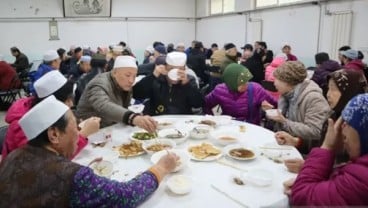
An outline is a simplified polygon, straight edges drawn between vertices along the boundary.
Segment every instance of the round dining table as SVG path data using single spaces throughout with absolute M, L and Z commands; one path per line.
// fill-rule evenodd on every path
M 236 132 L 239 136 L 239 144 L 255 149 L 256 157 L 251 160 L 237 160 L 230 157 L 224 151 L 225 147 L 220 145 L 211 136 L 202 140 L 197 140 L 189 137 L 174 148 L 188 151 L 188 147 L 203 142 L 210 143 L 223 150 L 221 158 L 210 161 L 202 161 L 192 160 L 180 171 L 167 175 L 160 184 L 158 188 L 140 207 L 155 208 L 180 207 L 187 208 L 211 208 L 224 207 L 228 208 L 245 207 L 289 207 L 288 197 L 284 193 L 283 182 L 297 175 L 287 171 L 282 159 L 293 158 L 303 158 L 294 147 L 277 145 L 273 132 L 262 127 L 244 122 L 233 120 L 225 120 L 220 117 L 210 116 L 217 124 L 214 131 L 222 130 L 232 132 Z M 82 165 L 88 166 L 93 159 L 100 157 L 113 163 L 113 171 L 110 178 L 122 182 L 130 180 L 153 165 L 150 154 L 144 154 L 133 157 L 119 157 L 119 153 L 114 147 L 129 142 L 132 132 L 137 131 L 137 127 L 126 126 L 120 123 L 101 129 L 92 137 L 109 137 L 108 142 L 102 146 L 97 146 L 90 143 L 72 160 Z M 185 115 L 167 115 L 153 117 L 159 121 L 163 119 L 171 119 L 173 127 L 187 133 L 195 127 L 199 121 L 209 116 Z M 174 175 L 184 175 L 190 178 L 192 182 L 192 188 L 189 193 L 182 195 L 172 194 L 167 185 L 167 180 Z M 261 170 L 271 174 L 272 183 L 262 186 L 247 179 L 247 173 L 252 170 Z M 244 180 L 245 185 L 239 185 L 233 181 L 235 177 Z

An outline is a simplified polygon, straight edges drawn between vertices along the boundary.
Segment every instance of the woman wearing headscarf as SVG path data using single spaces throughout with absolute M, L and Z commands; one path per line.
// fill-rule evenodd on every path
M 324 142 L 320 148 L 314 148 L 309 155 L 301 171 L 295 181 L 293 179 L 284 183 L 285 191 L 290 197 L 292 206 L 366 206 L 368 203 L 368 177 L 367 173 L 368 169 L 368 94 L 362 94 L 353 98 L 344 109 L 341 116 L 336 123 L 331 119 L 329 119 L 327 133 Z M 333 168 L 335 157 L 335 153 L 339 151 L 342 147 L 346 148 L 350 159 L 349 163 L 339 167 Z
M 300 61 L 289 61 L 277 68 L 274 72 L 275 82 L 274 82 L 276 89 L 280 92 L 281 96 L 278 102 L 278 108 L 281 109 L 277 116 L 268 116 L 269 119 L 277 122 L 276 127 L 276 138 L 282 140 L 286 132 L 296 138 L 297 138 L 297 143 L 296 145 L 303 154 L 307 154 L 312 147 L 318 145 L 323 124 L 328 116 L 330 108 L 327 102 L 323 96 L 320 87 L 314 82 L 310 80 L 306 80 L 307 74 L 305 66 Z
M 217 85 L 213 91 L 205 97 L 205 113 L 212 114 L 212 108 L 219 104 L 224 115 L 229 115 L 240 121 L 245 121 L 259 125 L 261 118 L 261 107 L 266 105 L 265 104 L 276 106 L 278 102 L 271 96 L 257 83 L 249 81 L 253 76 L 248 69 L 241 65 L 233 63 L 227 66 L 223 74 L 224 83 Z
M 65 77 L 58 71 L 54 70 L 46 74 L 36 81 L 34 85 L 35 90 L 37 95 L 17 100 L 10 108 L 7 112 L 5 120 L 9 125 L 5 138 L 2 151 L 2 158 L 5 159 L 10 152 L 25 145 L 28 141 L 24 133 L 19 125 L 19 121 L 22 116 L 26 113 L 35 105 L 48 96 L 53 95 L 60 101 L 71 107 L 73 106 L 73 84 L 67 81 Z M 86 146 L 88 142 L 87 137 L 92 134 L 99 130 L 99 118 L 92 117 L 91 119 L 87 119 L 85 124 L 79 133 L 78 147 L 76 154 Z M 51 86 L 50 83 L 54 83 Z
M 177 157 L 174 153 L 165 155 L 153 166 L 129 181 L 125 182 L 119 182 L 95 175 L 91 168 L 71 162 L 68 158 L 73 155 L 77 147 L 78 133 L 76 120 L 68 105 L 56 100 L 54 96 L 50 96 L 42 101 L 25 114 L 21 119 L 19 123 L 29 142 L 25 147 L 17 149 L 4 160 L 0 170 L 0 207 L 136 207 L 151 195 L 158 187 L 161 180 L 176 167 Z
M 335 121 L 340 117 L 343 109 L 346 105 L 354 96 L 367 92 L 367 84 L 366 80 L 362 77 L 360 72 L 355 71 L 343 69 L 336 71 L 327 76 L 328 85 L 327 98 L 329 104 L 331 108 L 330 117 L 332 119 Z M 300 169 L 305 160 L 299 159 L 290 159 L 284 161 L 286 166 L 288 167 L 289 171 L 297 173 Z M 278 144 L 283 144 L 295 146 L 297 143 L 297 139 L 289 134 L 285 132 L 281 138 L 280 136 L 277 140 Z M 322 129 L 320 138 L 322 143 L 327 131 L 328 121 L 326 120 L 324 124 Z M 337 154 L 337 163 L 345 162 L 344 154 Z

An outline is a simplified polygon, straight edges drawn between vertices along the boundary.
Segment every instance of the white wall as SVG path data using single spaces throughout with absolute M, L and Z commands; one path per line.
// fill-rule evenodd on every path
M 55 49 L 62 47 L 68 49 L 70 45 L 88 45 L 94 48 L 102 45 L 106 46 L 123 41 L 127 42 L 139 59 L 142 58 L 144 49 L 154 41 L 158 40 L 168 43 L 173 43 L 184 42 L 187 46 L 195 37 L 195 0 L 157 0 L 153 1 L 149 0 L 112 0 L 112 18 L 91 19 L 81 19 L 63 18 L 63 9 L 62 0 L 45 1 L 43 0 L 0 0 L 0 28 L 2 28 L 0 35 L 0 54 L 4 54 L 7 61 L 13 61 L 14 59 L 10 54 L 9 49 L 13 46 L 17 46 L 28 55 L 31 60 L 41 59 L 43 52 L 50 49 Z M 54 41 L 49 41 L 49 31 L 48 22 L 51 17 L 55 17 L 58 22 L 60 40 Z
M 291 44 L 293 53 L 308 66 L 314 65 L 314 55 L 318 52 L 322 51 L 329 52 L 331 47 L 332 27 L 332 17 L 325 14 L 325 8 L 332 12 L 349 10 L 353 11 L 353 20 L 351 40 L 351 46 L 365 52 L 366 57 L 368 57 L 368 27 L 365 26 L 368 19 L 368 0 L 362 0 L 336 1 L 331 1 L 327 3 L 323 2 L 320 9 L 319 5 L 306 4 L 280 8 L 276 8 L 251 11 L 252 0 L 236 0 L 236 11 L 246 11 L 248 18 L 262 20 L 262 40 L 267 42 L 269 49 L 273 50 L 276 55 L 284 42 Z M 240 42 L 239 46 L 247 42 L 254 41 L 252 36 L 257 29 L 252 22 L 240 18 L 239 15 L 228 15 L 230 16 L 211 17 L 203 18 L 197 22 L 197 31 L 196 35 L 198 40 L 210 40 L 214 42 L 222 43 L 231 41 L 236 42 Z M 202 17 L 208 16 L 208 11 L 202 7 L 207 5 L 199 0 L 197 2 L 197 16 Z M 319 31 L 319 22 L 321 22 L 321 31 Z M 227 30 L 231 29 L 231 33 Z

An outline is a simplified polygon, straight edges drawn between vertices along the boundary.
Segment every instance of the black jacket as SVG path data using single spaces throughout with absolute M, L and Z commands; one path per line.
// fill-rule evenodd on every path
M 244 62 L 240 63 L 244 66 L 248 68 L 251 73 L 252 73 L 253 77 L 250 81 L 261 83 L 261 81 L 265 79 L 264 65 L 263 65 L 261 56 L 257 53 L 254 53 L 253 56 L 248 59 Z
M 16 58 L 15 62 L 12 64 L 10 65 L 13 66 L 15 68 L 18 73 L 24 71 L 22 70 L 28 69 L 29 65 L 29 62 L 27 56 L 22 53 L 20 53 Z
M 190 68 L 196 73 L 197 77 L 200 77 L 203 82 L 206 83 L 208 82 L 208 75 L 205 74 L 206 68 L 207 70 L 206 63 L 206 57 L 204 53 L 198 49 L 192 49 L 191 53 L 188 56 L 187 60 L 186 65 Z
M 183 85 L 179 84 L 169 86 L 165 76 L 161 76 L 157 78 L 153 75 L 149 75 L 144 78 L 133 87 L 133 98 L 139 100 L 149 99 L 149 100 L 145 107 L 144 112 L 146 114 L 152 115 L 173 114 L 193 114 L 192 108 L 199 108 L 203 107 L 204 103 L 204 99 L 197 86 L 194 78 L 190 76 L 188 77 L 190 80 L 187 84 Z

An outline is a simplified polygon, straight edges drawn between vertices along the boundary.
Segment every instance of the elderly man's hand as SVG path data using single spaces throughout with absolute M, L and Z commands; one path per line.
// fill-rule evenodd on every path
M 183 85 L 187 84 L 189 81 L 188 76 L 185 70 L 181 69 L 179 69 L 177 73 L 179 78 L 177 79 L 180 80 Z
M 158 123 L 152 117 L 148 116 L 139 115 L 134 118 L 132 122 L 133 124 L 134 125 L 144 129 L 150 133 L 154 133 L 156 131 Z
M 86 138 L 92 134 L 98 132 L 100 128 L 100 124 L 101 118 L 97 117 L 92 117 L 84 121 L 85 123 L 80 131 L 80 134 Z

